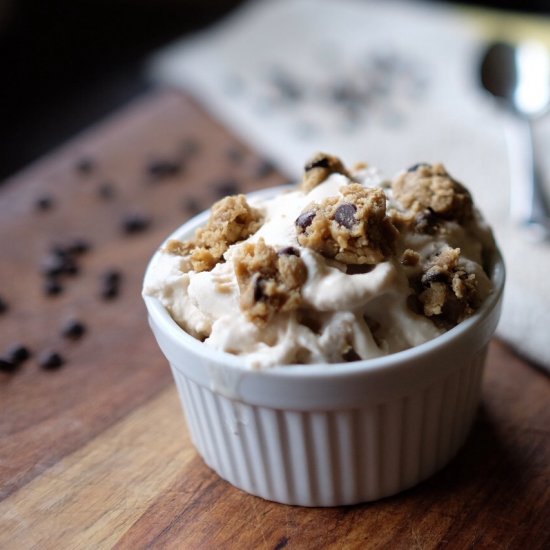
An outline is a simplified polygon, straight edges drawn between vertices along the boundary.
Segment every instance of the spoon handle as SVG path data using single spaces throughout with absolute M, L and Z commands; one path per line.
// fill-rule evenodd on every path
M 516 118 L 513 126 L 509 127 L 509 133 L 510 158 L 512 165 L 510 207 L 512 217 L 522 228 L 526 230 L 531 240 L 540 241 L 550 240 L 550 210 L 543 183 L 543 175 L 540 167 L 533 127 L 533 121 L 528 118 Z
M 527 136 L 529 140 L 531 155 L 530 164 L 529 185 L 528 189 L 529 195 L 528 209 L 526 219 L 523 221 L 527 228 L 537 240 L 545 240 L 550 238 L 550 210 L 543 183 L 543 175 L 540 166 L 534 133 L 533 122 L 531 119 L 527 119 L 526 124 Z

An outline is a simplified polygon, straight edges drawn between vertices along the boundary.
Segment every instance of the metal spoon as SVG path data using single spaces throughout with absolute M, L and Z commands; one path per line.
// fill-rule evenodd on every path
M 545 47 L 535 42 L 526 42 L 514 47 L 510 44 L 497 42 L 490 45 L 484 53 L 481 65 L 481 82 L 485 89 L 501 101 L 502 105 L 517 115 L 523 139 L 523 148 L 510 147 L 510 154 L 518 169 L 512 173 L 511 210 L 513 217 L 529 230 L 531 236 L 538 240 L 550 240 L 550 209 L 544 193 L 534 137 L 533 122 L 548 111 L 550 104 L 550 57 Z

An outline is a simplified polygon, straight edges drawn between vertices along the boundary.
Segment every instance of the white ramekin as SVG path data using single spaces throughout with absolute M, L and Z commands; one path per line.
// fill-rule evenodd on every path
M 335 506 L 375 500 L 397 493 L 422 481 L 444 466 L 463 444 L 473 421 L 479 401 L 482 375 L 488 343 L 497 325 L 500 314 L 505 273 L 501 256 L 497 251 L 492 270 L 494 290 L 475 315 L 441 336 L 417 347 L 381 358 L 342 364 L 290 365 L 256 371 L 247 369 L 238 357 L 212 349 L 189 335 L 178 326 L 157 299 L 145 296 L 150 325 L 161 349 L 169 361 L 184 409 L 192 440 L 206 464 L 235 486 L 254 495 L 282 503 L 307 506 Z M 205 212 L 186 223 L 168 238 L 189 239 L 209 214 Z M 267 190 L 261 193 L 267 197 L 277 190 Z

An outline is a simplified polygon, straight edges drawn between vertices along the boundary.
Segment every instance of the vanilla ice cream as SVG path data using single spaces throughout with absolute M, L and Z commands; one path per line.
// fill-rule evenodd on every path
M 251 369 L 284 364 L 335 363 L 373 358 L 403 350 L 433 339 L 474 313 L 493 288 L 486 271 L 495 247 L 492 234 L 473 205 L 470 193 L 439 165 L 420 164 L 398 174 L 392 181 L 383 180 L 375 169 L 362 164 L 350 171 L 335 157 L 320 153 L 307 164 L 302 184 L 265 198 L 239 195 L 224 198 L 213 206 L 210 218 L 190 241 L 169 240 L 155 257 L 145 281 L 143 294 L 158 298 L 178 324 L 192 336 L 219 350 L 240 356 Z

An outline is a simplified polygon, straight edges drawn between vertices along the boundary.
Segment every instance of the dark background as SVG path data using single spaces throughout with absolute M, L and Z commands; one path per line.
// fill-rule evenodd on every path
M 238 0 L 0 0 L 0 69 L 2 76 L 0 98 L 0 181 L 95 121 L 146 90 L 149 85 L 143 77 L 143 63 L 152 52 L 173 40 L 216 21 L 244 1 Z M 550 0 L 514 1 L 486 0 L 470 4 L 540 13 L 550 13 Z

